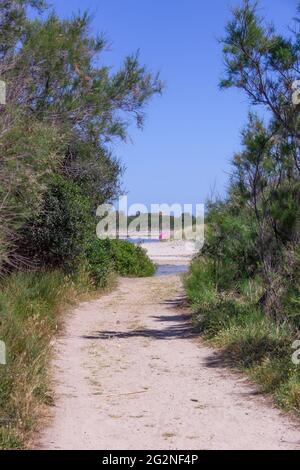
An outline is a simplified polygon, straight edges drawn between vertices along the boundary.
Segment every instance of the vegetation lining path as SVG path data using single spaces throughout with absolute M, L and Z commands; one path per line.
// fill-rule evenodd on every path
M 288 418 L 272 407 L 264 398 L 257 396 L 255 389 L 247 383 L 243 377 L 232 374 L 215 362 L 213 351 L 202 345 L 194 335 L 190 326 L 188 313 L 179 305 L 182 288 L 179 276 L 168 276 L 160 278 L 134 279 L 122 279 L 118 289 L 96 301 L 82 304 L 68 319 L 64 333 L 58 340 L 56 346 L 57 353 L 54 360 L 54 376 L 56 392 L 56 403 L 49 424 L 40 437 L 38 448 L 46 449 L 243 449 L 296 449 L 300 447 L 299 430 Z

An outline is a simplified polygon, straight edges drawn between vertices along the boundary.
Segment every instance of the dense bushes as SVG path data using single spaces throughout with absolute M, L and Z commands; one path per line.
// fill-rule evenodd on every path
M 214 280 L 221 289 L 235 287 L 245 279 L 252 275 L 256 271 L 259 261 L 259 257 L 258 248 L 256 244 L 256 225 L 255 221 L 247 211 L 241 211 L 232 201 L 214 203 L 210 205 L 207 217 L 206 237 L 206 241 L 203 252 L 209 257 L 214 267 Z
M 258 107 L 260 115 L 251 111 L 247 124 L 242 133 L 242 150 L 233 158 L 233 170 L 229 195 L 226 206 L 233 206 L 238 214 L 249 220 L 253 228 L 253 239 L 257 264 L 254 271 L 260 273 L 265 288 L 262 305 L 265 314 L 280 322 L 285 316 L 283 310 L 283 298 L 286 288 L 286 251 L 290 250 L 290 262 L 295 263 L 291 256 L 300 239 L 299 213 L 300 191 L 300 157 L 299 146 L 300 124 L 300 100 L 296 85 L 300 75 L 299 62 L 299 17 L 295 21 L 295 27 L 287 38 L 277 32 L 263 18 L 259 17 L 257 4 L 248 0 L 244 0 L 243 5 L 234 10 L 232 19 L 226 29 L 226 34 L 223 40 L 225 65 L 225 76 L 221 83 L 222 88 L 235 87 L 243 91 L 251 104 Z M 233 232 L 231 242 L 234 246 L 237 238 Z M 267 112 L 264 118 L 260 117 L 262 109 Z M 236 216 L 232 215 L 232 225 Z M 252 265 L 246 260 L 247 267 Z M 247 242 L 244 247 L 248 249 Z
M 123 276 L 127 276 L 144 277 L 153 275 L 155 271 L 155 267 L 142 248 L 126 241 L 116 240 L 96 240 L 88 243 L 86 250 L 87 264 L 88 270 L 96 286 L 100 286 L 105 285 L 106 281 L 110 274 L 114 271 Z
M 155 267 L 147 255 L 144 249 L 127 241 L 112 240 L 111 243 L 111 253 L 114 263 L 116 271 L 121 275 L 124 276 L 145 277 L 153 275 L 155 271 Z
M 224 200 L 211 202 L 208 207 L 206 239 L 203 253 L 208 264 L 207 271 L 218 295 L 234 292 L 239 296 L 247 283 L 259 282 L 260 297 L 257 301 L 264 314 L 278 323 L 292 320 L 295 326 L 300 326 L 297 312 L 299 291 L 300 201 L 300 156 L 299 149 L 300 115 L 300 99 L 295 101 L 293 94 L 295 81 L 300 77 L 299 62 L 299 20 L 291 37 L 287 39 L 279 35 L 258 16 L 256 4 L 245 0 L 242 6 L 234 10 L 232 21 L 228 24 L 224 40 L 225 78 L 221 83 L 222 88 L 236 87 L 243 90 L 252 105 L 263 106 L 268 110 L 269 122 L 265 122 L 257 115 L 251 112 L 246 126 L 242 133 L 242 150 L 233 157 L 232 171 L 228 193 Z
M 92 205 L 88 197 L 86 196 L 78 185 L 60 176 L 56 176 L 50 186 L 45 196 L 43 206 L 41 211 L 25 225 L 19 243 L 18 251 L 23 258 L 31 260 L 31 262 L 40 267 L 61 267 L 69 270 L 75 268 L 74 263 L 78 262 L 83 254 L 84 246 L 93 229 L 92 210 Z
M 97 205 L 114 199 L 119 195 L 122 166 L 112 151 L 110 143 L 113 139 L 126 139 L 128 124 L 134 118 L 138 126 L 142 126 L 145 106 L 154 94 L 160 93 L 162 86 L 158 76 L 150 73 L 140 64 L 137 54 L 126 57 L 120 69 L 113 74 L 99 59 L 106 47 L 105 40 L 99 36 L 91 37 L 90 30 L 91 19 L 87 13 L 74 16 L 70 19 L 61 19 L 52 11 L 41 16 L 34 15 L 35 9 L 41 10 L 45 5 L 44 1 L 24 0 L 0 3 L 0 14 L 1 43 L 0 48 L 0 76 L 6 83 L 7 94 L 5 106 L 1 105 L 0 144 L 0 271 L 4 264 L 14 268 L 20 261 L 24 263 L 32 258 L 50 266 L 66 263 L 77 255 L 76 235 L 72 232 L 79 230 L 79 241 L 81 236 L 80 217 L 91 215 L 88 199 L 94 211 Z M 78 215 L 76 220 L 75 207 L 78 203 Z M 33 242 L 31 242 L 31 229 L 33 233 Z M 65 213 L 72 215 L 72 220 Z

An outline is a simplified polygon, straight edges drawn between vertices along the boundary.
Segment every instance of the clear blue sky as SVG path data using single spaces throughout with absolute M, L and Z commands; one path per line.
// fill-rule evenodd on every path
M 124 185 L 129 192 L 129 202 L 150 203 L 190 203 L 203 202 L 213 189 L 218 193 L 223 193 L 228 180 L 229 162 L 234 152 L 239 149 L 240 132 L 247 118 L 248 105 L 243 95 L 234 90 L 222 92 L 218 89 L 218 81 L 222 74 L 222 54 L 217 39 L 223 35 L 225 26 L 230 16 L 230 7 L 239 4 L 239 0 L 50 0 L 62 17 L 87 9 L 95 15 L 93 25 L 94 31 L 104 32 L 111 44 L 111 50 L 103 55 L 103 61 L 117 69 L 125 56 L 140 48 L 142 62 L 154 71 L 160 71 L 166 86 L 163 96 L 155 98 L 148 107 L 146 124 L 144 132 L 131 129 L 132 143 L 118 145 L 115 149 L 127 168 L 124 178 Z M 296 11 L 297 0 L 261 0 L 261 11 L 282 30 L 285 25 L 290 23 Z

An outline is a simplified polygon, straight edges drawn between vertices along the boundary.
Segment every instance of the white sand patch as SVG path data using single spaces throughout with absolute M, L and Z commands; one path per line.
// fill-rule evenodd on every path
M 197 252 L 197 246 L 194 242 L 190 241 L 179 241 L 166 241 L 155 243 L 146 243 L 141 245 L 147 252 L 150 258 L 157 264 L 175 264 L 181 265 L 190 263 L 193 257 Z

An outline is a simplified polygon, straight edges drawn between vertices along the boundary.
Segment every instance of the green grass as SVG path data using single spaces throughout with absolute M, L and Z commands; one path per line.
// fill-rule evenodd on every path
M 185 280 L 185 285 L 188 297 L 194 312 L 193 316 L 195 326 L 207 341 L 213 346 L 219 348 L 220 358 L 227 365 L 246 372 L 252 379 L 260 385 L 262 391 L 272 394 L 277 404 L 289 410 L 300 413 L 300 366 L 294 365 L 292 361 L 292 345 L 298 335 L 297 330 L 288 322 L 277 324 L 262 313 L 258 301 L 262 290 L 258 279 L 245 282 L 234 292 L 218 292 L 212 281 L 212 265 L 206 260 L 200 258 L 194 262 Z
M 58 271 L 47 273 L 18 273 L 12 275 L 2 282 L 0 296 L 0 339 L 5 341 L 7 350 L 7 365 L 0 365 L 0 449 L 21 449 L 24 445 L 24 438 L 28 436 L 34 428 L 40 407 L 44 404 L 50 403 L 52 399 L 48 386 L 47 367 L 50 357 L 49 348 L 50 340 L 58 329 L 60 320 L 60 313 L 69 305 L 73 304 L 90 289 L 90 281 L 84 270 L 72 278 Z

